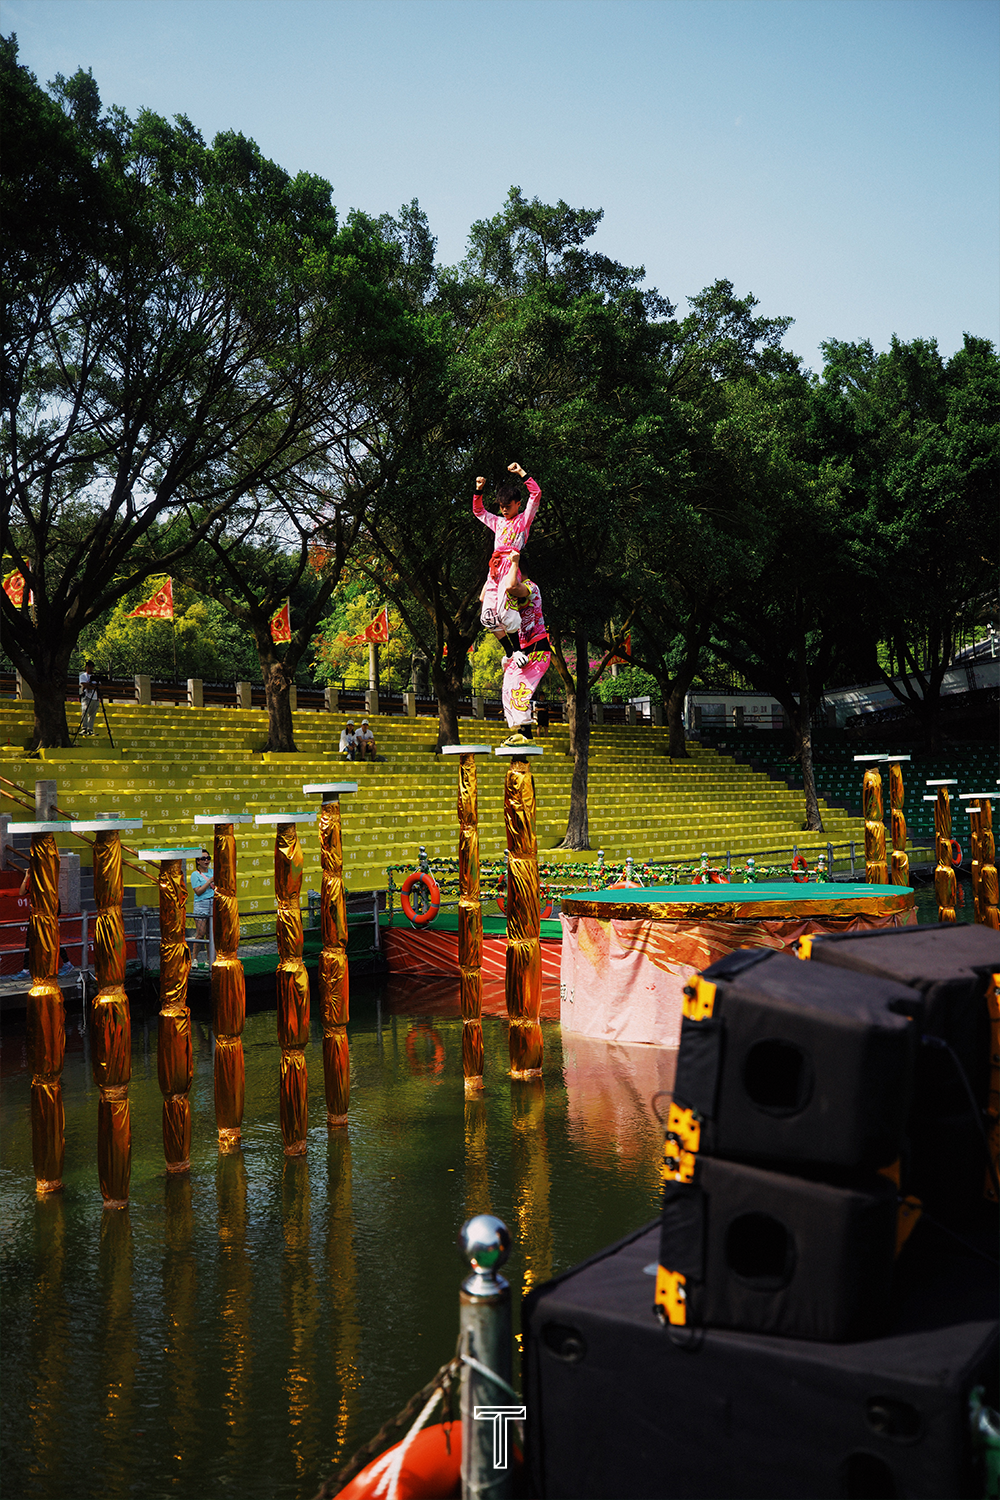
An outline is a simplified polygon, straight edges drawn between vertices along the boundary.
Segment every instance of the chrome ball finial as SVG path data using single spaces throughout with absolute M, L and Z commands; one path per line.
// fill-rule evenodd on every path
M 486 1296 L 494 1295 L 507 1284 L 497 1274 L 498 1269 L 507 1262 L 511 1246 L 511 1236 L 504 1222 L 491 1214 L 478 1214 L 466 1221 L 459 1232 L 458 1243 L 461 1253 L 473 1268 L 473 1273 L 463 1284 L 463 1290 L 471 1295 Z

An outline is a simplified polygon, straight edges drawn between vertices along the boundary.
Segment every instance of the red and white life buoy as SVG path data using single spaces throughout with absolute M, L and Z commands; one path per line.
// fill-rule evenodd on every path
M 415 871 L 406 877 L 402 885 L 400 900 L 404 915 L 414 925 L 426 925 L 434 920 L 440 908 L 441 896 L 440 890 L 435 880 L 429 873 Z M 411 893 L 418 885 L 424 894 L 422 898 L 418 898 L 418 902 L 426 901 L 426 907 L 422 906 L 419 911 L 414 904 Z
M 447 1428 L 442 1424 L 430 1425 L 420 1430 L 408 1443 L 395 1493 L 399 1500 L 437 1500 L 461 1493 L 461 1423 L 457 1422 Z M 365 1467 L 339 1493 L 337 1500 L 375 1500 L 386 1493 L 385 1476 L 402 1444 L 395 1444 Z
M 808 881 L 809 873 L 807 862 L 802 854 L 797 854 L 793 857 L 791 868 L 793 881 L 797 883 L 803 883 Z M 795 873 L 800 870 L 803 873 Z
M 963 857 L 963 851 L 957 839 L 953 838 L 950 841 L 950 856 L 952 865 L 956 867 L 961 865 Z

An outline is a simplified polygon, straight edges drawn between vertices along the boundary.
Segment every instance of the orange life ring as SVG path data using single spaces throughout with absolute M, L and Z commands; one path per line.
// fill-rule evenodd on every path
M 809 875 L 809 871 L 807 862 L 802 854 L 797 854 L 793 857 L 791 868 L 793 881 L 800 883 L 808 882 Z M 797 874 L 796 870 L 801 870 L 803 874 Z
M 430 1425 L 420 1430 L 409 1444 L 399 1478 L 396 1494 L 403 1500 L 439 1500 L 461 1494 L 461 1423 L 457 1421 L 448 1428 L 441 1424 Z M 383 1492 L 382 1479 L 391 1456 L 396 1453 L 401 1445 L 396 1444 L 366 1466 L 339 1493 L 337 1500 L 374 1500 L 378 1493 Z
M 955 838 L 950 839 L 950 857 L 953 866 L 960 866 L 963 858 L 963 852 L 961 846 Z
M 711 883 L 721 883 L 726 884 L 730 883 L 730 879 L 728 875 L 718 870 L 711 870 L 709 873 Z
M 400 900 L 404 915 L 414 925 L 425 925 L 433 921 L 437 915 L 440 907 L 441 897 L 440 890 L 432 875 L 416 870 L 406 877 L 402 885 Z M 415 910 L 410 893 L 417 884 L 425 891 L 428 904 L 426 910 L 419 912 Z
M 542 920 L 550 918 L 552 913 L 552 902 L 550 897 L 547 892 L 543 890 L 541 894 L 540 917 Z
M 607 887 L 609 889 L 635 889 L 644 888 L 641 881 L 633 880 L 627 880 L 623 879 Z
M 445 1049 L 439 1033 L 427 1023 L 419 1023 L 411 1028 L 405 1040 L 405 1049 L 411 1069 L 417 1075 L 441 1073 L 444 1069 Z M 432 1057 L 421 1056 L 417 1046 L 418 1038 L 423 1038 L 430 1041 L 432 1049 Z

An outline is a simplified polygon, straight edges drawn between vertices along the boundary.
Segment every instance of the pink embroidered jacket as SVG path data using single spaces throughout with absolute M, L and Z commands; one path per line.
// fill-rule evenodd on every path
M 480 521 L 494 532 L 494 557 L 506 555 L 508 562 L 511 554 L 519 553 L 527 540 L 530 529 L 539 507 L 542 490 L 533 478 L 529 477 L 524 480 L 530 496 L 524 509 L 508 521 L 500 515 L 487 512 L 480 492 L 475 492 L 473 498 L 473 513 Z

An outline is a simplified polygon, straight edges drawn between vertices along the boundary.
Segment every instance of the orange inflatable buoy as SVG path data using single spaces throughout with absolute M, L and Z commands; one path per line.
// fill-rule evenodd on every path
M 803 883 L 808 881 L 809 876 L 808 865 L 803 855 L 797 853 L 793 859 L 791 868 L 792 872 L 792 879 L 797 883 Z M 795 873 L 801 870 L 801 874 Z
M 957 839 L 952 838 L 950 841 L 950 857 L 953 866 L 960 866 L 963 858 L 963 851 Z
M 405 1040 L 405 1048 L 411 1071 L 418 1075 L 442 1073 L 444 1067 L 445 1049 L 439 1033 L 427 1023 L 420 1023 L 411 1028 Z M 418 1038 L 430 1041 L 431 1053 L 422 1055 L 418 1049 Z
M 402 1500 L 444 1500 L 461 1495 L 461 1422 L 456 1422 L 447 1427 L 443 1424 L 429 1425 L 416 1434 L 406 1451 L 395 1494 Z M 336 1500 L 375 1500 L 378 1495 L 384 1500 L 385 1486 L 382 1480 L 400 1446 L 396 1444 L 370 1463 L 339 1492 Z
M 433 921 L 439 911 L 441 899 L 440 890 L 432 875 L 416 870 L 406 877 L 401 888 L 401 907 L 406 918 L 414 925 L 425 925 Z M 424 890 L 427 903 L 427 908 L 418 912 L 415 908 L 410 894 L 418 885 Z

